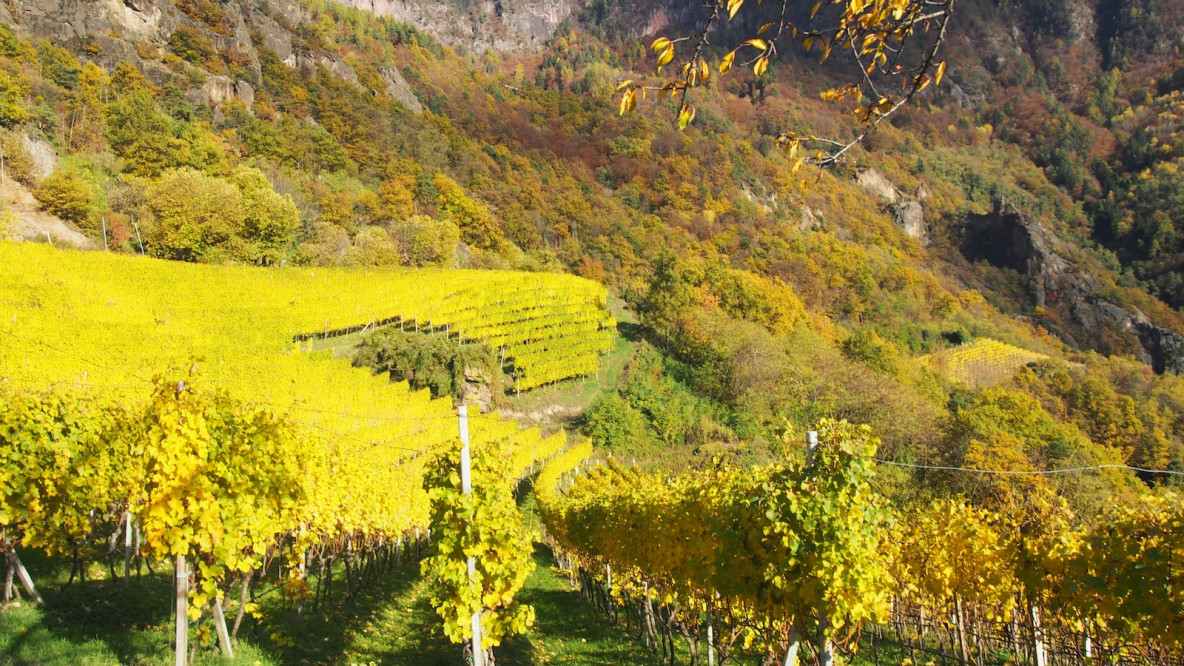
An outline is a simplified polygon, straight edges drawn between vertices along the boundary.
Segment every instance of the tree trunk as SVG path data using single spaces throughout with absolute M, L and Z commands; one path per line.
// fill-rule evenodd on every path
M 243 576 L 238 609 L 231 633 L 231 643 L 237 647 L 237 634 L 245 614 L 245 607 L 248 603 L 250 582 L 253 576 L 253 570 L 247 572 Z

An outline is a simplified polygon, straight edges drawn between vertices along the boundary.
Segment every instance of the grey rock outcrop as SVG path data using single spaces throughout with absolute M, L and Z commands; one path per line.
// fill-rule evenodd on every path
M 566 0 L 482 0 L 457 4 L 426 0 L 343 0 L 344 4 L 411 24 L 431 34 L 448 46 L 462 46 L 481 52 L 490 49 L 497 51 L 533 50 L 542 46 L 563 20 L 571 16 L 576 3 Z
M 856 183 L 866 192 L 877 199 L 904 233 L 923 242 L 928 242 L 928 229 L 925 221 L 922 200 L 928 197 L 928 192 L 922 186 L 916 196 L 909 196 L 900 190 L 882 174 L 875 169 L 869 168 L 859 172 L 856 177 Z
M 1039 222 L 1025 215 L 1009 202 L 1002 199 L 993 212 L 983 215 L 966 215 L 962 229 L 961 252 L 969 261 L 983 261 L 1000 268 L 1011 269 L 1027 278 L 1027 288 L 1036 307 L 1056 309 L 1066 315 L 1068 320 L 1089 334 L 1091 339 L 1099 339 L 1106 330 L 1134 336 L 1142 348 L 1139 358 L 1159 373 L 1181 374 L 1184 370 L 1184 335 L 1156 324 L 1138 309 L 1119 306 L 1103 297 L 1103 284 L 1092 274 L 1076 267 L 1065 256 L 1066 246 Z M 1069 344 L 1080 347 L 1072 333 L 1062 328 L 1054 328 L 1054 332 Z
M 906 235 L 925 241 L 928 237 L 927 228 L 921 203 L 915 199 L 910 199 L 890 205 L 894 221 L 903 231 Z
M 392 66 L 379 67 L 379 72 L 386 84 L 386 91 L 388 95 L 416 114 L 422 114 L 424 110 L 420 101 L 398 69 Z
M 31 175 L 36 182 L 56 171 L 58 159 L 57 152 L 51 143 L 41 136 L 36 136 L 25 134 L 20 136 L 21 146 L 29 160 Z

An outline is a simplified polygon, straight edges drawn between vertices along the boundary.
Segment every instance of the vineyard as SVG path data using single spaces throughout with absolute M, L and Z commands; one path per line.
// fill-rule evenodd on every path
M 1015 372 L 1029 363 L 1046 360 L 1048 356 L 1030 351 L 988 338 L 981 338 L 972 342 L 919 358 L 921 362 L 939 374 L 974 389 L 992 385 L 1011 378 Z
M 816 447 L 801 459 L 742 471 L 725 467 L 672 478 L 602 461 L 585 461 L 592 448 L 573 448 L 544 467 L 536 486 L 541 517 L 572 580 L 667 663 L 689 650 L 691 663 L 728 663 L 755 658 L 792 664 L 812 650 L 825 665 L 838 652 L 884 663 L 918 662 L 1076 664 L 1090 659 L 1117 664 L 1184 664 L 1184 498 L 1169 492 L 1145 496 L 1137 505 L 1094 517 L 1076 516 L 1042 477 L 1016 477 L 993 485 L 984 508 L 949 498 L 910 508 L 891 508 L 872 489 L 877 441 L 866 427 L 824 420 Z
M 457 342 L 482 341 L 503 352 L 522 390 L 595 371 L 597 356 L 611 347 L 615 325 L 606 309 L 604 287 L 570 275 L 432 269 L 377 271 L 200 266 L 117 255 L 61 252 L 38 244 L 0 244 L 0 314 L 0 330 L 10 338 L 0 348 L 0 377 L 41 386 L 62 381 L 125 384 L 134 374 L 145 378 L 165 367 L 187 367 L 197 358 L 211 381 L 235 394 L 278 403 L 310 402 L 351 413 L 397 403 L 400 389 L 358 380 L 362 372 L 320 362 L 322 356 L 297 354 L 306 339 L 386 325 L 456 337 Z M 118 359 L 118 369 L 104 368 L 105 362 Z
M 612 323 L 604 309 L 604 288 L 570 276 L 452 271 L 363 272 L 197 266 L 95 253 L 66 253 L 32 244 L 0 246 L 0 521 L 11 566 L 16 546 L 41 549 L 74 562 L 71 581 L 93 561 L 106 562 L 114 579 L 121 558 L 125 575 L 144 558 L 172 561 L 191 589 L 186 612 L 204 642 L 225 625 L 223 603 L 235 599 L 236 627 L 246 614 L 256 613 L 255 588 L 264 578 L 295 606 L 332 599 L 335 575 L 347 598 L 396 560 L 423 553 L 432 526 L 428 465 L 457 441 L 458 420 L 451 403 L 317 353 L 300 353 L 301 337 L 383 321 L 457 337 L 457 344 L 480 338 L 505 350 L 525 387 L 593 370 L 602 347 L 611 343 Z M 564 446 L 564 432 L 549 437 L 490 414 L 470 417 L 473 449 L 482 461 L 495 450 L 501 465 L 486 483 L 501 488 Z

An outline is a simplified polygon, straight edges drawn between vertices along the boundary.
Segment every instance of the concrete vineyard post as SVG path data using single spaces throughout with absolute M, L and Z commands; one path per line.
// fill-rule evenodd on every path
M 187 666 L 188 648 L 188 620 L 187 616 L 188 606 L 189 577 L 185 555 L 176 555 L 175 581 L 176 597 L 175 616 L 175 643 L 176 647 L 175 658 L 175 666 Z
M 800 646 L 800 635 L 796 625 L 791 628 L 788 640 L 788 646 L 783 666 L 798 666 L 798 654 Z
M 466 495 L 472 495 L 471 470 L 471 456 L 469 438 L 467 406 L 463 405 L 458 407 L 459 425 L 459 432 L 462 443 L 460 459 L 462 486 L 462 492 Z M 480 614 L 479 610 L 473 613 L 471 619 L 472 641 L 472 660 L 473 666 L 484 666 L 484 655 L 482 649 Z M 476 576 L 475 565 L 475 557 L 470 556 L 467 562 L 468 576 L 471 587 Z
M 13 548 L 12 553 L 16 566 L 16 572 L 22 585 L 26 591 L 34 600 L 38 606 L 44 605 L 43 599 L 37 590 L 30 575 L 24 566 L 19 557 Z
M 130 510 L 125 513 L 125 530 L 124 539 L 125 554 L 124 561 L 124 581 L 127 582 L 130 577 L 130 570 L 132 555 L 133 533 L 133 518 Z
M 217 598 L 214 603 L 213 610 L 214 621 L 220 647 L 223 655 L 230 659 L 234 656 L 229 633 L 226 624 L 224 611 L 221 599 Z

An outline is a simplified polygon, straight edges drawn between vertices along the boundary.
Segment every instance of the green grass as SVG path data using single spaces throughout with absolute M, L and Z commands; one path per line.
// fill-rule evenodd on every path
M 61 589 L 68 567 L 36 557 L 36 553 L 21 553 L 47 603 L 43 609 L 26 602 L 14 603 L 8 612 L 0 613 L 0 664 L 25 665 L 55 665 L 162 664 L 169 660 L 172 632 L 170 576 L 164 573 L 123 581 L 93 579 Z M 279 664 L 248 640 L 241 641 L 237 664 Z M 198 650 L 197 664 L 231 664 L 211 650 Z M 96 565 L 88 574 L 98 578 L 100 571 Z
M 257 626 L 245 622 L 239 636 L 239 652 L 232 663 L 221 658 L 212 645 L 198 650 L 198 665 L 239 664 L 266 666 L 285 664 L 372 664 L 451 666 L 460 663 L 460 647 L 448 642 L 430 605 L 429 585 L 418 573 L 418 565 L 410 562 L 388 574 L 379 584 L 345 602 L 335 602 L 316 612 L 309 607 L 302 617 L 280 603 L 273 592 L 263 597 L 264 624 Z M 171 664 L 171 577 L 157 566 L 158 574 L 128 581 L 92 580 L 61 590 L 68 566 L 39 558 L 33 553 L 22 553 L 48 603 L 42 610 L 23 603 L 0 615 L 0 664 L 19 666 L 39 664 L 54 665 Z M 538 620 L 528 635 L 512 638 L 495 651 L 499 664 L 572 664 L 578 666 L 653 663 L 653 658 L 623 630 L 612 625 L 591 603 L 576 592 L 557 574 L 548 548 L 536 544 L 533 558 L 537 565 L 520 594 L 522 602 L 534 605 Z M 531 493 L 523 500 L 524 518 L 529 524 L 538 525 Z M 105 573 L 96 565 L 88 575 L 98 577 Z M 232 620 L 234 608 L 228 609 L 228 622 Z

